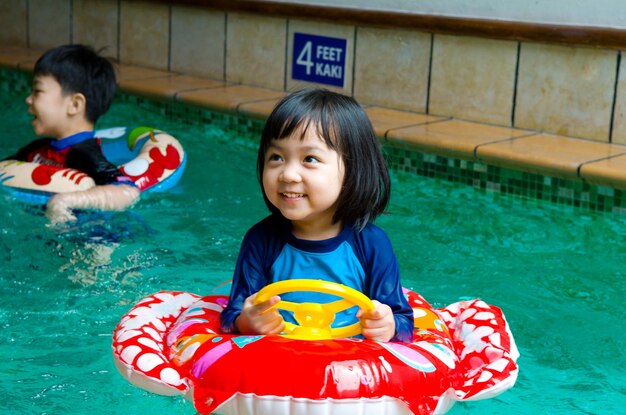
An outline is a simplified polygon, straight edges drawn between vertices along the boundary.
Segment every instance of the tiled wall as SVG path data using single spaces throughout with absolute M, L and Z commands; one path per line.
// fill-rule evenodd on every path
M 159 2 L 120 0 L 0 0 L 0 42 L 42 49 L 67 42 L 88 43 L 98 47 L 107 47 L 108 53 L 123 62 L 278 90 L 291 90 L 306 84 L 291 78 L 293 34 L 298 32 L 347 39 L 344 93 L 353 95 L 362 103 L 506 126 L 536 130 L 605 142 L 626 144 L 626 71 L 619 68 L 621 51 L 528 42 L 435 34 L 404 29 L 385 29 L 230 12 L 200 7 L 172 6 Z

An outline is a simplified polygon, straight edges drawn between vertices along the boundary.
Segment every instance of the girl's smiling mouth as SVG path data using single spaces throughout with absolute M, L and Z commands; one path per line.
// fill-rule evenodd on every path
M 283 192 L 282 191 L 281 196 L 287 199 L 291 199 L 300 198 L 304 197 L 305 195 L 301 193 L 293 193 Z

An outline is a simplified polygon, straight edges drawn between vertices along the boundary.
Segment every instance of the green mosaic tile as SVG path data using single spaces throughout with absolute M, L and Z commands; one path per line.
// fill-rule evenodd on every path
M 618 214 L 626 214 L 626 198 L 622 198 L 622 190 L 599 186 L 591 185 L 585 182 L 568 180 L 493 166 L 473 161 L 449 159 L 444 157 L 414 152 L 401 148 L 385 146 L 385 152 L 390 168 L 399 171 L 466 184 L 490 194 L 508 194 L 531 200 L 546 201 L 560 205 Z
M 123 92 L 119 92 L 116 98 L 121 102 L 127 102 L 138 106 L 138 108 L 148 110 L 162 115 L 170 119 L 173 119 L 186 125 L 205 124 L 214 124 L 233 132 L 242 137 L 248 137 L 252 139 L 257 140 L 263 129 L 263 122 L 239 116 L 235 114 L 223 113 L 207 110 L 206 108 L 187 105 L 176 101 L 156 101 L 146 98 L 129 94 Z
M 7 92 L 9 91 L 27 94 L 30 93 L 32 82 L 32 76 L 30 72 L 0 67 L 0 91 Z

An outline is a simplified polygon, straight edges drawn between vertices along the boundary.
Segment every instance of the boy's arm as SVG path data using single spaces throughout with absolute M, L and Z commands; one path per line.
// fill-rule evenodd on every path
M 110 211 L 122 211 L 133 205 L 139 199 L 140 191 L 119 169 L 105 158 L 96 140 L 87 140 L 73 146 L 68 155 L 66 161 L 67 166 L 81 171 L 93 178 L 98 186 L 84 191 L 56 194 L 48 201 L 46 213 L 52 225 L 76 220 L 72 209 L 96 209 Z
M 126 209 L 134 204 L 139 199 L 140 191 L 137 187 L 129 185 L 102 185 L 84 191 L 55 194 L 48 202 L 47 207 L 46 214 L 50 221 L 53 225 L 75 220 L 76 219 L 72 211 L 74 209 L 97 209 L 111 211 L 121 211 Z

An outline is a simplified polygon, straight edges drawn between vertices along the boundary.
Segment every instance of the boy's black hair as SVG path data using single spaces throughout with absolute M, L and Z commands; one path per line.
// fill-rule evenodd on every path
M 266 152 L 273 139 L 285 139 L 297 131 L 304 139 L 306 128 L 315 127 L 327 146 L 337 152 L 343 161 L 345 169 L 344 179 L 333 219 L 333 223 L 354 224 L 357 229 L 361 229 L 384 211 L 389 200 L 391 187 L 388 171 L 379 143 L 367 114 L 353 98 L 321 88 L 308 88 L 293 93 L 282 99 L 271 113 L 264 127 L 257 157 L 257 175 L 262 188 L 262 181 Z M 280 213 L 268 200 L 263 189 L 264 201 L 272 213 Z
M 37 60 L 34 70 L 34 76 L 40 76 L 51 75 L 61 86 L 64 94 L 82 93 L 86 99 L 86 118 L 93 124 L 109 109 L 115 96 L 116 86 L 115 72 L 112 63 L 106 58 L 99 55 L 92 47 L 78 44 L 61 46 L 48 50 Z

